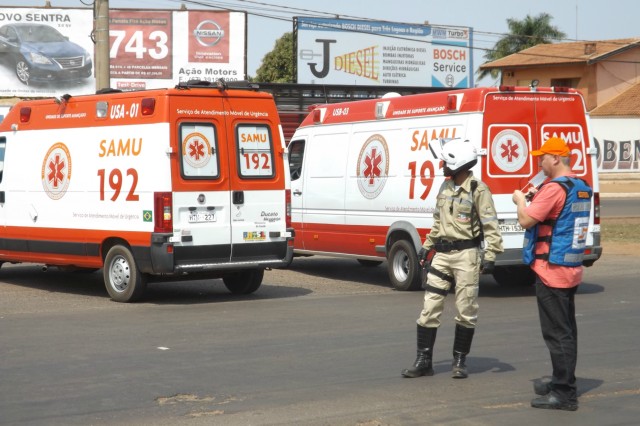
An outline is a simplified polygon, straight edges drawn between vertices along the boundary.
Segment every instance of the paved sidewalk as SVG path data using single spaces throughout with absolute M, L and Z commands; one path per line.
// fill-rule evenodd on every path
M 640 173 L 599 173 L 600 193 L 600 198 L 630 198 L 635 197 L 640 198 Z

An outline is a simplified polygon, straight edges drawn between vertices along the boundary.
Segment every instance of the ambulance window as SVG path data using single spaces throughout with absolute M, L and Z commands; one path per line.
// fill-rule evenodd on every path
M 3 173 L 4 165 L 4 160 L 6 144 L 6 137 L 0 137 L 0 182 L 2 182 Z
M 218 151 L 215 127 L 211 124 L 207 123 L 182 123 L 180 126 L 180 149 L 182 174 L 185 179 L 219 178 L 219 162 Z
M 289 146 L 290 175 L 292 181 L 298 180 L 301 176 L 303 161 L 305 142 L 304 140 L 297 140 L 291 142 Z
M 258 124 L 239 124 L 236 129 L 237 155 L 238 169 L 241 177 L 250 178 L 269 178 L 274 176 L 273 157 L 273 143 L 269 126 Z

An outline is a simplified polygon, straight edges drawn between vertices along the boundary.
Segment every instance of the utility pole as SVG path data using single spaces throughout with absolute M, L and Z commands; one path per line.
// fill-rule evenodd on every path
M 110 62 L 109 51 L 110 47 L 109 28 L 109 0 L 94 0 L 94 28 L 95 58 L 96 91 L 102 89 L 110 87 Z

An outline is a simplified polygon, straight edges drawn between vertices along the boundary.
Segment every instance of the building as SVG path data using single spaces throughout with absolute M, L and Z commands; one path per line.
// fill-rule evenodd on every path
M 532 80 L 538 80 L 540 86 L 565 86 L 578 89 L 583 93 L 589 112 L 626 91 L 640 81 L 640 38 L 549 44 L 540 44 L 492 62 L 481 65 L 480 70 L 499 70 L 502 76 L 501 85 L 529 85 Z

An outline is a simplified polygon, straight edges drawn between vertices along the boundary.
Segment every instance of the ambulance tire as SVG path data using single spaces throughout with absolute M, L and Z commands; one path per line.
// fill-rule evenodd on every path
M 535 283 L 536 275 L 530 267 L 524 265 L 520 266 L 508 266 L 498 267 L 493 271 L 493 276 L 498 285 L 506 287 L 507 286 L 531 286 Z
M 365 259 L 357 259 L 357 260 L 360 264 L 361 265 L 367 267 L 376 267 L 383 263 L 382 261 L 378 261 Z
M 255 292 L 260 286 L 262 282 L 264 274 L 264 269 L 251 269 L 226 275 L 223 277 L 223 281 L 227 289 L 233 294 L 249 294 Z
M 389 252 L 388 259 L 388 274 L 393 287 L 397 290 L 402 291 L 410 291 L 419 290 L 421 286 L 419 278 L 419 264 L 416 252 L 412 244 L 405 240 L 398 240 L 392 246 Z
M 124 303 L 139 301 L 143 295 L 146 288 L 146 278 L 138 269 L 131 251 L 125 245 L 115 245 L 109 249 L 104 262 L 103 275 L 107 291 L 112 300 Z

